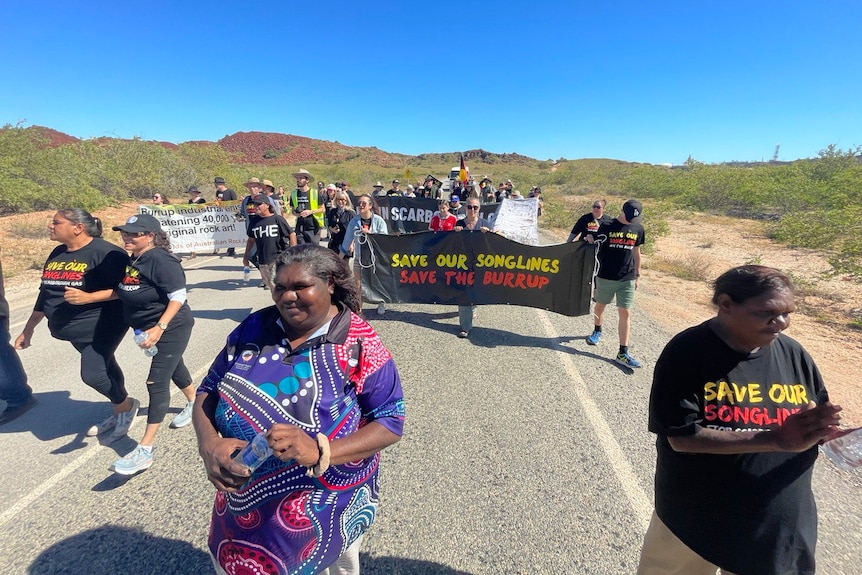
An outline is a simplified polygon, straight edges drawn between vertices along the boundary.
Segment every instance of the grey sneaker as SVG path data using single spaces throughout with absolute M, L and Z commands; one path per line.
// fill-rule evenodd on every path
M 385 314 L 385 304 L 382 302 L 378 304 L 377 309 L 377 314 L 381 316 Z
M 130 475 L 149 468 L 153 463 L 153 449 L 146 450 L 139 444 L 132 452 L 114 462 L 109 469 L 114 472 L 121 475 Z
M 113 440 L 126 436 L 133 421 L 135 416 L 136 416 L 140 406 L 139 400 L 131 397 L 132 405 L 131 409 L 125 412 L 122 412 L 116 415 L 116 425 L 110 437 Z
M 187 403 L 180 413 L 172 420 L 170 427 L 175 428 L 181 428 L 191 423 L 192 419 L 192 415 L 194 403 L 193 401 Z
M 113 429 L 117 423 L 117 418 L 114 414 L 104 420 L 92 426 L 87 430 L 86 435 L 90 437 L 94 437 Z

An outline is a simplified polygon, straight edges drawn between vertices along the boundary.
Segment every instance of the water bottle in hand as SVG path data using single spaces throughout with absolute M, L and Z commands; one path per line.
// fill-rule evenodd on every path
M 274 453 L 268 445 L 265 435 L 266 431 L 261 431 L 234 457 L 233 460 L 249 468 L 252 473 L 268 458 Z
M 244 283 L 248 283 L 250 279 L 250 268 L 249 266 L 245 266 L 243 270 L 243 279 Z
M 139 345 L 144 342 L 148 339 L 148 334 L 140 329 L 136 329 L 134 332 L 134 339 L 135 343 Z M 152 347 L 143 349 L 143 352 L 146 357 L 151 357 L 155 356 L 158 352 L 157 346 L 153 345 Z
M 842 469 L 849 471 L 858 470 L 862 469 L 862 428 L 857 428 L 841 436 L 826 442 L 822 445 L 821 449 L 836 466 Z

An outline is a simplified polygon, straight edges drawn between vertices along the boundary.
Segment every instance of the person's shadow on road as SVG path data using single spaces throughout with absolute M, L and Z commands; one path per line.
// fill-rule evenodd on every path
M 101 527 L 85 531 L 55 543 L 40 553 L 29 567 L 27 573 L 31 575 L 112 575 L 118 573 L 193 575 L 214 572 L 209 554 L 187 542 L 154 536 L 143 531 L 116 525 L 106 525 Z
M 184 541 L 155 536 L 141 530 L 115 525 L 105 525 L 98 528 L 87 530 L 57 542 L 42 551 L 28 568 L 27 575 L 114 575 L 118 573 L 188 575 L 196 575 L 213 573 L 212 561 L 208 552 Z M 361 572 L 365 575 L 473 575 L 435 562 L 387 556 L 379 557 L 360 552 Z

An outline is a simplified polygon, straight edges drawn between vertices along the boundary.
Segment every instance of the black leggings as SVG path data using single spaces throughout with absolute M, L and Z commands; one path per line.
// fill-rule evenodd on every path
M 189 315 L 187 320 L 176 318 L 169 326 L 157 343 L 158 353 L 153 356 L 147 380 L 147 387 L 150 400 L 147 419 L 148 424 L 161 423 L 164 419 L 170 405 L 170 383 L 172 379 L 179 389 L 185 389 L 193 382 L 189 371 L 185 365 L 182 356 L 188 344 L 194 322 L 193 318 Z
M 125 327 L 122 331 L 116 329 L 110 330 L 96 330 L 93 341 L 88 342 L 74 341 L 70 342 L 81 355 L 81 377 L 85 384 L 94 389 L 107 398 L 115 405 L 123 403 L 128 396 L 125 386 L 124 375 L 114 355 L 127 330 Z

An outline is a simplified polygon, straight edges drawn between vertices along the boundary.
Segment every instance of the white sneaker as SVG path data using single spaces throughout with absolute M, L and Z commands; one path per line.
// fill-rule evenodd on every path
M 182 410 L 171 422 L 170 427 L 175 428 L 181 428 L 191 423 L 194 404 L 194 401 L 189 401 Z
M 110 437 L 113 440 L 126 436 L 133 421 L 140 407 L 140 401 L 134 398 L 130 398 L 132 403 L 131 409 L 125 412 L 122 412 L 116 415 L 116 425 Z
M 385 314 L 385 304 L 382 302 L 378 304 L 377 309 L 377 314 L 381 316 Z
M 108 469 L 120 475 L 130 475 L 149 468 L 153 463 L 154 459 L 153 454 L 153 448 L 145 449 L 139 444 L 132 452 L 114 462 Z
M 94 437 L 113 429 L 117 423 L 117 419 L 115 415 L 112 415 L 104 420 L 92 426 L 87 430 L 86 435 L 90 437 Z

